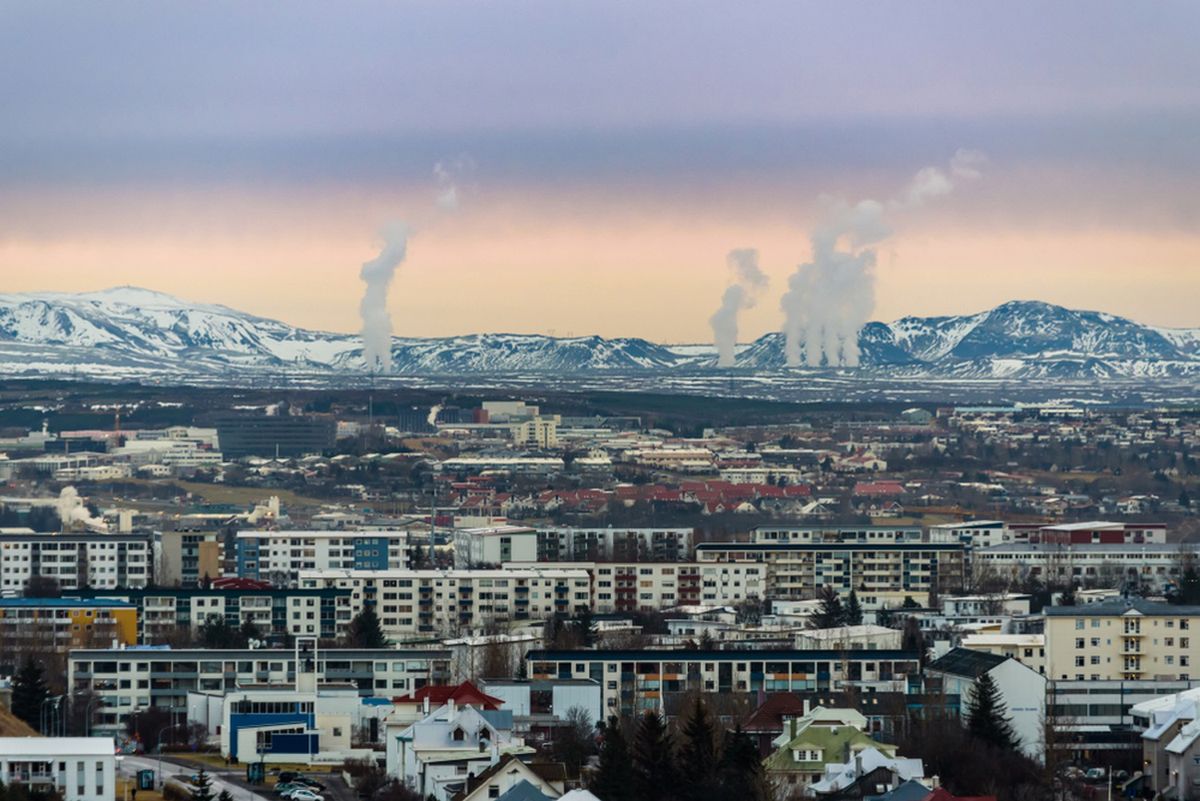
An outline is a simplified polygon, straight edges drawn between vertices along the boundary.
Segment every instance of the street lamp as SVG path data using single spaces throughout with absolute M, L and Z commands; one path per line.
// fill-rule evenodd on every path
M 171 729 L 176 728 L 179 724 L 175 723 L 171 723 L 160 729 L 156 737 L 156 745 L 158 753 L 158 759 L 155 777 L 160 788 L 164 785 L 161 778 L 162 756 L 162 734 Z

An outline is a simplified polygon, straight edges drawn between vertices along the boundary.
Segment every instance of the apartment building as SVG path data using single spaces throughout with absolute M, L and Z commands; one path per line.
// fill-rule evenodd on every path
M 601 684 L 605 714 L 637 714 L 646 710 L 664 710 L 669 696 L 690 692 L 756 694 L 762 692 L 838 691 L 851 685 L 864 692 L 906 692 L 911 678 L 919 676 L 919 659 L 916 652 L 881 650 L 678 650 L 531 650 L 526 656 L 529 679 L 591 679 Z
M 490 527 L 459 529 L 454 531 L 453 538 L 455 566 L 462 569 L 485 565 L 493 566 L 512 561 L 533 561 L 537 558 L 538 534 L 534 528 L 504 525 Z
M 829 585 L 844 595 L 854 590 L 863 607 L 876 608 L 901 605 L 908 596 L 920 602 L 933 590 L 943 594 L 963 589 L 965 552 L 962 544 L 944 544 L 897 542 L 861 543 L 833 542 L 825 543 L 705 543 L 696 546 L 696 559 L 699 564 L 759 561 L 766 566 L 765 597 L 773 599 L 807 599 L 815 597 L 818 588 Z
M 617 561 L 681 562 L 692 560 L 693 532 L 692 528 L 591 528 L 558 527 L 539 529 L 537 533 L 537 560 L 542 562 Z
M 1071 607 L 1054 606 L 1044 609 L 1047 676 L 1057 680 L 1190 680 L 1197 671 L 1197 662 L 1200 658 L 1200 606 L 1180 606 L 1138 599 L 1123 600 Z
M 1117 544 L 1010 543 L 976 550 L 971 557 L 976 574 L 984 572 L 1018 583 L 1032 576 L 1047 584 L 1087 586 L 1094 585 L 1111 588 L 1128 583 L 1159 591 L 1179 580 L 1183 567 L 1183 545 L 1161 543 Z
M 52 579 L 64 590 L 76 590 L 82 587 L 103 588 L 130 587 L 145 587 L 151 582 L 159 541 L 158 534 L 149 532 L 112 534 L 88 533 L 41 533 L 20 532 L 0 534 L 0 591 L 12 594 L 21 594 L 30 577 L 37 576 Z
M 543 620 L 558 615 L 573 615 L 591 606 L 590 576 L 585 570 L 540 567 L 523 569 L 457 570 L 301 571 L 298 585 L 304 589 L 333 588 L 349 590 L 352 616 L 368 605 L 374 607 L 386 636 L 395 641 L 438 635 L 451 635 L 480 629 L 492 624 Z
M 297 680 L 297 651 L 287 649 L 175 649 L 142 646 L 116 649 L 83 649 L 72 651 L 68 660 L 68 687 L 71 692 L 91 692 L 99 698 L 93 719 L 95 732 L 113 733 L 122 729 L 131 714 L 154 706 L 183 716 L 187 711 L 187 692 L 224 692 L 255 684 L 295 684 Z M 363 697 L 401 695 L 431 684 L 442 684 L 449 678 L 450 652 L 440 650 L 355 649 L 321 649 L 316 657 L 315 684 L 355 684 Z
M 1041 674 L 1046 676 L 1046 658 L 1045 635 L 1038 633 L 1022 634 L 982 632 L 965 636 L 961 643 L 962 648 L 1015 659 Z
M 181 629 L 194 632 L 214 616 L 236 629 L 246 624 L 254 624 L 264 639 L 281 640 L 289 636 L 341 637 L 352 617 L 349 591 L 334 589 L 212 589 L 154 588 L 141 590 L 79 591 L 79 597 L 117 599 L 133 606 L 137 613 L 137 643 L 152 644 L 174 641 Z
M 165 586 L 196 587 L 205 579 L 213 579 L 223 575 L 225 558 L 224 533 L 220 531 L 164 531 L 161 536 L 161 573 L 156 583 Z
M 764 597 L 766 568 L 758 562 L 717 563 L 703 564 L 692 562 L 633 562 L 629 563 L 587 562 L 560 562 L 562 568 L 585 570 L 591 578 L 591 605 L 594 612 L 607 613 L 659 611 L 681 606 L 728 606 Z M 506 570 L 530 566 L 506 564 Z
M 929 527 L 926 539 L 932 543 L 962 543 L 967 546 L 977 548 L 1004 544 L 1014 541 L 1014 533 L 1005 521 L 993 520 L 978 520 L 933 525 Z
M 542 450 L 557 448 L 559 443 L 558 428 L 562 420 L 559 415 L 538 415 L 529 419 L 514 423 L 510 428 L 513 444 L 519 447 L 528 447 Z
M 397 530 L 359 531 L 331 530 L 280 531 L 247 530 L 236 533 L 237 570 L 240 577 L 268 580 L 278 585 L 294 584 L 301 570 L 372 570 L 403 569 L 409 567 L 409 540 L 407 531 Z
M 48 650 L 63 654 L 74 648 L 110 645 L 114 643 L 127 645 L 136 643 L 139 613 L 133 604 L 115 600 L 85 600 L 69 598 L 1 598 L 0 606 L 0 675 L 13 675 L 25 655 L 45 655 Z
M 10 797 L 20 787 L 28 797 L 38 793 L 60 798 L 64 801 L 114 801 L 116 794 L 116 758 L 111 737 L 0 737 L 0 787 L 10 788 Z
M 920 543 L 924 537 L 920 526 L 855 525 L 823 525 L 795 524 L 784 526 L 760 526 L 753 531 L 752 542 L 770 544 L 797 543 L 803 544 L 820 543 Z

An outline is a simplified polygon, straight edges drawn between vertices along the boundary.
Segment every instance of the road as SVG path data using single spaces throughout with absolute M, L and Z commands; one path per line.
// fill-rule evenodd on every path
M 244 765 L 238 769 L 222 770 L 206 769 L 212 781 L 212 792 L 214 796 L 227 789 L 235 801 L 279 801 L 252 791 L 232 781 L 232 777 L 242 775 L 239 770 L 244 771 Z M 159 762 L 156 756 L 125 756 L 119 760 L 119 773 L 134 780 L 138 771 L 146 769 L 157 771 Z M 184 781 L 197 772 L 197 767 L 172 762 L 168 756 L 162 760 L 162 781 L 178 776 Z

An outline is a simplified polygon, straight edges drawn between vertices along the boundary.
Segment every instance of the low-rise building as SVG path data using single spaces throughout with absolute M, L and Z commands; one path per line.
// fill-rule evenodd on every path
M 537 560 L 538 534 L 534 528 L 504 525 L 491 527 L 460 529 L 454 531 L 453 538 L 455 566 L 463 570 L 478 566 L 497 566 L 506 562 L 533 562 Z
M 908 687 L 908 678 L 919 674 L 919 655 L 910 651 L 699 650 L 687 649 L 657 650 L 596 650 L 538 650 L 527 653 L 527 676 L 536 679 L 592 679 L 601 683 L 606 714 L 635 715 L 647 710 L 664 710 L 666 697 L 688 692 L 719 693 L 723 694 L 818 690 L 828 691 L 851 685 L 866 691 L 901 691 Z
M 99 698 L 92 720 L 96 731 L 118 732 L 134 712 L 152 707 L 186 715 L 188 692 L 227 692 L 246 685 L 290 685 L 296 682 L 298 657 L 295 651 L 283 649 L 177 649 L 141 646 L 115 649 L 82 649 L 71 651 L 68 660 L 68 686 L 71 693 L 90 692 Z M 322 649 L 311 668 L 316 684 L 355 684 L 361 696 L 402 694 L 432 683 L 444 683 L 449 671 L 450 653 L 439 650 L 403 650 L 385 649 Z
M 116 801 L 116 758 L 113 737 L 0 737 L 0 787 L 13 788 L 20 787 L 31 793 L 53 792 L 66 801 Z

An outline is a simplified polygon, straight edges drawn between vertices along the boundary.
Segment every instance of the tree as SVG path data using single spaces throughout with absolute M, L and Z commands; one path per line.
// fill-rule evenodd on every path
M 33 575 L 26 582 L 24 590 L 24 597 L 31 598 L 56 598 L 61 597 L 61 589 L 58 581 L 51 577 L 39 575 Z
M 574 777 L 579 775 L 583 763 L 595 752 L 594 728 L 587 710 L 582 707 L 575 706 L 568 709 L 565 716 L 565 726 L 556 729 L 553 744 L 553 751 L 556 759 L 566 767 L 568 775 Z
M 902 609 L 915 609 L 920 608 L 914 599 L 910 596 L 905 596 L 905 597 L 900 607 Z
M 209 614 L 198 630 L 198 637 L 203 647 L 209 649 L 225 649 L 243 647 L 245 643 L 239 641 L 239 631 L 230 625 L 223 615 L 215 614 Z
M 678 765 L 681 783 L 680 797 L 689 801 L 707 801 L 713 797 L 717 788 L 717 760 L 715 727 L 702 698 L 697 694 L 681 730 L 681 743 L 678 756 Z
M 718 766 L 719 791 L 717 797 L 723 801 L 765 801 L 768 795 L 758 749 L 752 739 L 744 733 L 739 725 L 734 731 L 727 732 Z
M 222 789 L 217 797 L 217 801 L 233 801 L 233 797 L 231 793 L 226 789 Z
M 211 779 L 204 768 L 200 767 L 194 778 L 193 785 L 193 790 L 191 794 L 191 801 L 213 801 L 214 798 L 211 785 Z
M 1019 741 L 1006 714 L 1006 708 L 997 686 L 989 674 L 984 672 L 977 677 L 972 687 L 966 706 L 966 719 L 968 732 L 977 740 L 1002 750 L 1016 750 L 1019 745 Z
M 1072 582 L 1060 595 L 1059 606 L 1075 606 L 1077 603 L 1075 592 L 1075 586 Z
M 348 647 L 371 649 L 386 647 L 388 642 L 383 632 L 379 618 L 372 605 L 366 605 L 361 612 L 352 619 L 348 627 L 346 636 Z
M 676 797 L 677 775 L 673 745 L 663 719 L 654 711 L 646 711 L 639 720 L 632 753 L 633 768 L 632 783 L 635 801 L 660 801 Z
M 596 635 L 594 629 L 594 620 L 593 613 L 590 607 L 586 607 L 575 617 L 575 626 L 577 629 L 581 647 L 590 648 L 596 644 Z
M 252 640 L 263 640 L 263 635 L 259 628 L 249 620 L 245 620 L 239 629 L 237 639 L 240 643 L 240 647 L 245 647 L 249 645 Z
M 40 720 L 43 703 L 49 695 L 44 676 L 44 670 L 41 664 L 27 657 L 22 667 L 13 680 L 12 689 L 11 712 L 37 730 L 40 726 Z
M 588 787 L 598 797 L 604 801 L 634 801 L 635 795 L 629 778 L 633 775 L 633 762 L 620 720 L 615 716 L 611 716 L 603 729 L 598 768 Z
M 846 625 L 861 625 L 863 620 L 863 611 L 858 599 L 855 591 L 851 590 L 847 600 L 844 612 L 844 620 Z
M 840 599 L 836 591 L 830 585 L 825 585 L 818 590 L 817 597 L 820 605 L 817 611 L 810 616 L 808 623 L 808 629 L 825 629 L 838 627 L 844 623 L 845 615 Z

